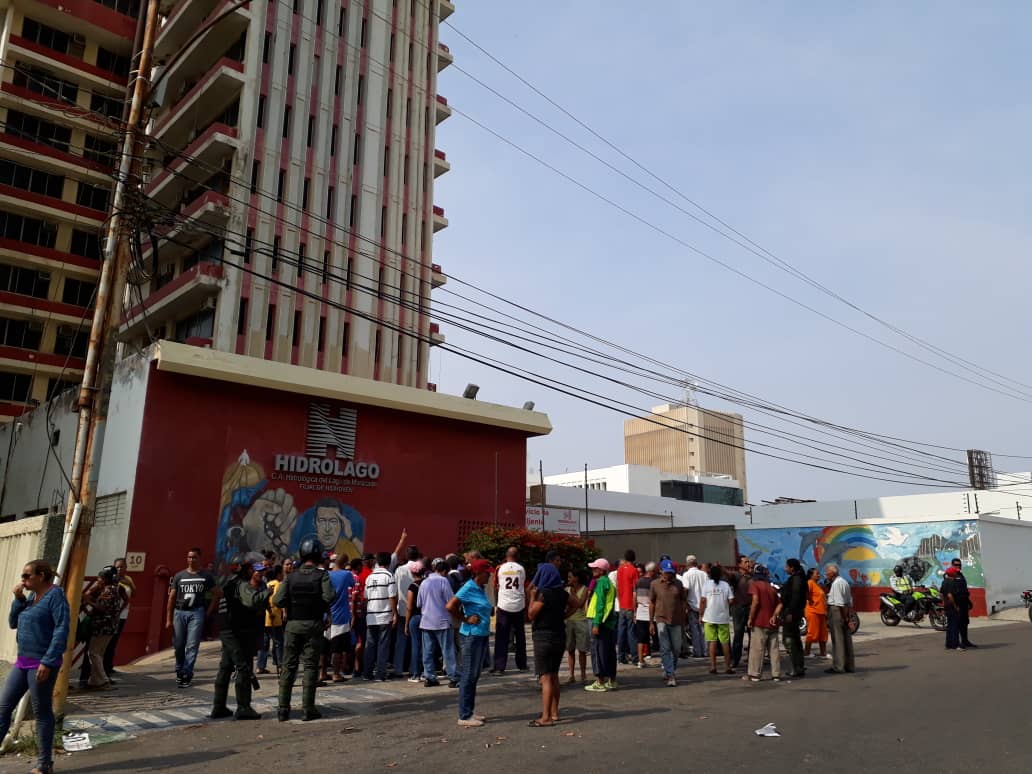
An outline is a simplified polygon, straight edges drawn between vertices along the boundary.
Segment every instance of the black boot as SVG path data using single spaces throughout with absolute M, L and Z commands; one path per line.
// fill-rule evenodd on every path
M 277 713 L 277 718 L 279 722 L 284 722 L 290 720 L 290 709 L 279 709 Z
M 223 705 L 214 707 L 209 714 L 210 719 L 219 719 L 233 716 L 233 712 Z

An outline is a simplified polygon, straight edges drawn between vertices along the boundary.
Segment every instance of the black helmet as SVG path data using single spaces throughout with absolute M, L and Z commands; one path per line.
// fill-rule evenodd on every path
M 902 565 L 896 565 L 894 568 L 894 573 L 898 576 L 903 574 L 904 569 Z
M 309 537 L 302 540 L 299 547 L 299 554 L 302 561 L 310 559 L 317 562 L 321 560 L 324 549 L 320 541 L 317 538 Z
M 114 566 L 108 565 L 101 569 L 97 576 L 104 580 L 106 584 L 111 585 L 115 584 L 117 582 L 118 574 L 116 569 Z

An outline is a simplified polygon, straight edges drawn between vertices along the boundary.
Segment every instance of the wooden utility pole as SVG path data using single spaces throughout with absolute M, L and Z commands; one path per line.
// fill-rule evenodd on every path
M 65 530 L 72 531 L 68 564 L 62 585 L 68 598 L 71 622 L 68 643 L 54 693 L 54 709 L 59 718 L 63 716 L 74 647 L 82 586 L 94 518 L 99 465 L 115 364 L 117 331 L 121 321 L 127 276 L 131 261 L 127 224 L 124 214 L 130 188 L 138 182 L 146 103 L 149 94 L 154 44 L 157 30 L 159 0 L 147 0 L 139 50 L 133 53 L 138 60 L 135 77 L 130 83 L 130 104 L 109 221 L 82 386 L 79 397 L 79 417 L 72 464 Z M 81 506 L 81 518 L 74 520 L 76 505 Z

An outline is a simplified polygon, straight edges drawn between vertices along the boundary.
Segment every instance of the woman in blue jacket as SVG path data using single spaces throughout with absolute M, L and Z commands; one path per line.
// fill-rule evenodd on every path
M 14 710 L 24 694 L 29 691 L 35 717 L 39 749 L 37 765 L 32 774 L 50 774 L 53 770 L 52 752 L 55 723 L 52 702 L 54 685 L 61 666 L 69 632 L 69 606 L 61 588 L 53 585 L 54 571 L 48 563 L 34 560 L 24 566 L 19 584 L 13 590 L 14 597 L 9 616 L 9 626 L 17 631 L 17 658 L 0 695 L 0 740 L 7 736 Z

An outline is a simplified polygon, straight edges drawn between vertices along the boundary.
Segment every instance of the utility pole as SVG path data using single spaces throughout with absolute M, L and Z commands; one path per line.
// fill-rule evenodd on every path
M 585 509 L 584 507 L 585 515 L 585 531 L 590 531 L 590 527 L 588 503 L 588 464 L 586 462 L 584 468 L 584 489 Z
M 159 0 L 147 0 L 143 27 L 135 78 L 131 82 L 130 107 L 124 135 L 91 328 L 84 375 L 78 403 L 79 416 L 72 464 L 66 522 L 66 538 L 70 537 L 68 564 L 62 583 L 70 606 L 69 640 L 54 692 L 54 710 L 59 718 L 63 716 L 79 612 L 81 592 L 94 517 L 97 481 L 116 355 L 116 334 L 121 321 L 127 275 L 131 259 L 124 215 L 129 189 L 138 181 L 145 108 L 149 93 L 154 44 L 157 30 Z

